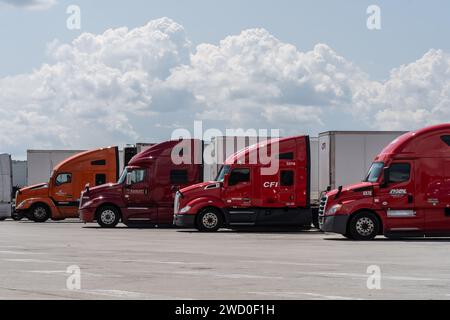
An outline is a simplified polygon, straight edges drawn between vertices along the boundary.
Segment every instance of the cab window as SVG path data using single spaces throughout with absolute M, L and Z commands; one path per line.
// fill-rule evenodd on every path
M 55 181 L 57 186 L 70 183 L 72 182 L 72 174 L 70 173 L 61 173 L 56 177 L 56 181 Z
M 441 136 L 442 141 L 445 142 L 449 147 L 450 145 L 450 135 L 443 135 L 445 136 Z
M 280 160 L 294 160 L 294 153 L 292 152 L 286 152 L 288 153 L 284 153 L 278 154 L 277 158 Z
M 144 181 L 145 175 L 145 170 L 143 169 L 139 169 L 135 170 L 134 169 L 131 173 L 130 171 L 131 177 L 131 184 L 134 184 L 139 183 Z
M 229 178 L 229 185 L 231 186 L 239 184 L 239 183 L 248 182 L 250 181 L 250 169 L 238 168 L 240 169 L 236 169 L 232 170 L 232 171 Z
M 189 179 L 188 178 L 188 171 L 186 170 L 171 170 L 170 173 L 170 183 L 173 184 L 184 184 L 188 183 Z
M 106 174 L 96 174 L 95 177 L 95 185 L 97 186 L 101 185 L 106 184 Z
M 395 163 L 390 166 L 389 171 L 389 182 L 393 183 L 397 183 L 406 182 L 410 180 L 410 177 L 411 165 L 407 163 Z
M 293 186 L 294 184 L 294 171 L 290 170 L 285 170 L 287 171 L 281 171 L 280 174 L 280 182 L 281 186 Z

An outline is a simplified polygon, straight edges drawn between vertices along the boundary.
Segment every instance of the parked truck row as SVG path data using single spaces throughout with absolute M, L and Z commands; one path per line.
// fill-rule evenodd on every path
M 433 197 L 429 196 L 431 190 L 417 202 L 415 193 L 421 189 L 415 185 L 412 169 L 423 181 L 424 171 L 416 171 L 433 161 L 429 168 L 444 170 L 449 153 L 450 125 L 445 124 L 410 133 L 398 132 L 349 132 L 337 131 L 322 133 L 317 139 L 307 136 L 262 140 L 255 144 L 247 137 L 216 137 L 209 143 L 194 139 L 184 140 L 180 150 L 180 141 L 169 141 L 158 144 L 149 144 L 139 150 L 136 146 L 125 148 L 121 154 L 116 146 L 80 153 L 63 161 L 55 167 L 48 182 L 34 185 L 17 191 L 16 211 L 37 222 L 45 221 L 50 218 L 56 220 L 79 216 L 84 223 L 96 221 L 103 227 L 113 227 L 121 221 L 129 226 L 140 225 L 174 224 L 180 227 L 195 227 L 202 231 L 215 231 L 222 227 L 240 228 L 258 225 L 311 227 L 311 222 L 325 231 L 336 232 L 354 239 L 370 239 L 380 233 L 390 237 L 407 235 L 444 234 L 446 229 L 436 226 L 449 216 L 450 200 L 438 192 L 449 180 L 444 171 L 429 178 L 435 188 Z M 412 220 L 425 221 L 425 211 L 442 207 L 443 214 L 434 214 L 435 230 L 426 225 L 417 227 Z M 258 159 L 262 148 L 268 150 L 278 163 L 277 170 L 265 175 L 268 164 Z M 187 163 L 173 163 L 172 158 L 174 150 L 180 154 L 189 154 Z M 423 162 L 417 162 L 422 152 L 433 155 Z M 391 163 L 395 153 L 401 153 L 401 163 Z M 368 172 L 366 180 L 358 185 L 342 186 L 360 180 Z M 399 182 L 400 176 L 409 179 L 410 186 L 403 180 Z M 276 153 L 270 150 L 277 144 Z M 412 159 L 403 160 L 406 154 Z M 436 162 L 439 157 L 445 160 Z M 250 157 L 257 161 L 249 162 Z

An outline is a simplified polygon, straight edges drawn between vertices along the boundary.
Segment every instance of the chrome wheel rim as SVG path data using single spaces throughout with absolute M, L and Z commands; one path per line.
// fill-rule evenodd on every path
M 42 207 L 37 207 L 36 209 L 35 207 L 34 214 L 35 218 L 36 218 L 40 219 L 45 217 L 47 213 L 46 209 Z
M 360 236 L 368 236 L 372 234 L 374 232 L 375 228 L 375 224 L 373 220 L 367 217 L 363 217 L 358 220 L 356 224 L 356 230 Z
M 101 221 L 105 224 L 109 225 L 114 223 L 115 219 L 115 212 L 112 210 L 108 210 L 110 209 L 102 211 L 101 216 Z
M 209 229 L 212 229 L 216 227 L 218 223 L 218 218 L 216 214 L 214 213 L 209 212 L 204 215 L 202 219 L 202 222 L 205 227 Z

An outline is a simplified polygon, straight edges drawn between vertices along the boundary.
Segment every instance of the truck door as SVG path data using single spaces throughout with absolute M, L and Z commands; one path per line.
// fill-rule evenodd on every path
M 446 159 L 430 158 L 423 158 L 419 160 L 420 164 L 419 170 L 421 179 L 417 186 L 420 190 L 418 193 L 420 201 L 417 205 L 419 210 L 423 211 L 425 218 L 425 227 L 427 235 L 431 236 L 436 235 L 446 235 L 450 234 L 450 160 Z
M 139 169 L 134 169 L 128 173 L 130 176 L 130 180 L 124 185 L 124 195 L 128 220 L 137 221 L 156 221 L 157 217 L 157 208 L 149 203 L 149 177 L 148 170 L 141 168 Z
M 234 168 L 230 173 L 229 179 L 228 186 L 226 190 L 226 201 L 229 206 L 238 207 L 250 207 L 250 195 L 251 191 L 250 176 L 250 168 Z
M 224 199 L 230 213 L 230 223 L 251 223 L 255 221 L 256 217 L 256 213 L 249 209 L 251 206 L 252 185 L 251 184 L 251 172 L 250 168 L 233 168 L 229 174 L 228 185 L 224 192 Z
M 422 232 L 424 228 L 424 218 L 423 213 L 415 209 L 415 191 L 414 168 L 414 161 L 402 161 L 392 162 L 389 168 L 389 181 L 385 181 L 385 185 L 379 189 L 378 195 L 375 199 L 386 212 L 386 223 L 385 230 L 393 232 Z
M 296 203 L 295 190 L 295 170 L 286 168 L 279 171 L 279 186 L 278 199 L 278 203 L 282 204 L 285 207 L 295 207 Z
M 66 172 L 64 173 L 59 173 L 55 178 L 53 182 L 53 187 L 50 192 L 51 192 L 51 197 L 55 203 L 58 209 L 62 216 L 69 216 L 73 215 L 73 211 L 78 207 L 78 198 L 74 194 L 73 177 L 72 173 Z

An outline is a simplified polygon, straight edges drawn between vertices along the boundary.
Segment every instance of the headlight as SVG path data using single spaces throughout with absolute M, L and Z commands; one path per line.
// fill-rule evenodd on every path
M 327 211 L 327 215 L 335 215 L 342 207 L 342 205 L 341 204 L 337 204 L 333 206 Z
M 187 212 L 192 208 L 190 206 L 186 206 L 180 210 L 180 211 L 178 212 L 182 214 Z
M 18 209 L 22 208 L 25 204 L 27 200 L 25 200 L 21 202 L 20 203 L 20 204 L 15 208 Z

